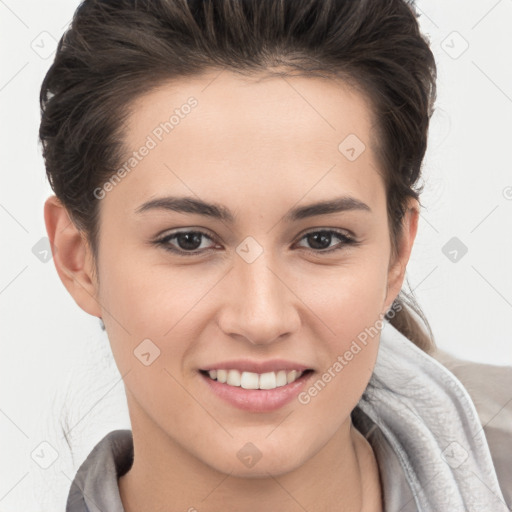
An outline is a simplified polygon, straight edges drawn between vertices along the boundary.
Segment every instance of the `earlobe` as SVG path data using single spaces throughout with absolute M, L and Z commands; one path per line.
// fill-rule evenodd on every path
M 83 310 L 92 315 L 100 317 L 102 313 L 100 305 L 97 299 L 97 286 L 93 271 L 93 264 L 90 249 L 85 236 L 72 222 L 67 211 L 54 194 L 46 200 L 44 207 L 44 219 L 53 254 L 53 260 L 58 274 L 62 282 L 75 301 Z

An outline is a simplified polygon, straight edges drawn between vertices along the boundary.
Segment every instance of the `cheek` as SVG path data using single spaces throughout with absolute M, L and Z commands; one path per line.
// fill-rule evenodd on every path
M 160 331 L 166 327 L 159 325 L 159 321 L 167 323 L 167 330 L 172 326 L 174 317 L 179 314 L 179 306 L 184 301 L 191 286 L 187 288 L 180 278 L 181 273 L 163 265 L 154 265 L 147 259 L 152 250 L 145 247 L 137 246 L 133 243 L 125 242 L 120 237 L 116 239 L 113 235 L 102 248 L 100 272 L 100 300 L 102 304 L 111 314 L 128 332 L 146 336 Z
M 180 267 L 160 263 L 155 265 L 147 261 L 147 252 L 134 249 L 119 252 L 122 256 L 115 258 L 106 254 L 115 244 L 105 248 L 100 273 L 100 301 L 107 313 L 104 319 L 115 359 L 121 372 L 126 371 L 142 361 L 135 358 L 142 353 L 149 353 L 159 355 L 151 365 L 156 367 L 177 368 L 184 360 L 188 351 L 193 350 L 193 343 L 201 329 L 201 323 L 208 319 L 204 312 L 204 299 L 219 280 L 218 272 L 209 271 L 198 265 L 192 265 Z
M 353 261 L 334 269 L 330 275 L 317 270 L 316 276 L 311 275 L 307 281 L 303 284 L 301 292 L 305 302 L 323 321 L 330 336 L 324 337 L 331 340 L 332 345 L 339 349 L 367 328 L 374 325 L 380 317 L 386 296 L 387 280 L 387 262 L 380 258 L 369 255 L 357 262 Z
M 338 269 L 335 275 L 328 279 L 315 279 L 314 292 L 308 292 L 304 300 L 321 322 L 317 335 L 322 337 L 317 349 L 323 352 L 322 360 L 325 366 L 320 371 L 320 381 L 306 398 L 305 402 L 318 395 L 317 406 L 331 407 L 336 404 L 334 409 L 341 412 L 349 410 L 356 405 L 371 376 L 378 352 L 379 336 L 383 317 L 381 313 L 383 308 L 387 281 L 386 266 L 381 260 L 375 259 L 364 264 L 351 266 L 343 270 Z
M 159 300 L 153 282 L 156 278 L 151 274 L 155 271 L 142 263 L 134 251 L 128 250 L 121 241 L 112 237 L 107 244 L 101 246 L 99 273 L 100 289 L 99 300 L 105 312 L 104 319 L 113 354 L 121 373 L 126 372 L 136 361 L 134 352 L 144 339 L 154 340 L 163 328 L 156 321 L 155 314 L 163 308 L 157 306 Z M 159 343 L 155 340 L 157 348 Z
M 181 365 L 191 347 L 190 340 L 195 338 L 186 329 L 194 319 L 194 306 L 205 292 L 199 282 L 194 285 L 186 278 L 185 273 L 162 266 L 142 265 L 143 259 L 124 257 L 115 259 L 103 258 L 113 263 L 104 265 L 101 280 L 101 303 L 110 314 L 104 316 L 112 352 L 117 366 L 130 396 L 131 408 L 142 408 L 156 419 L 165 417 L 175 422 L 176 411 L 193 405 L 181 385 L 182 380 Z

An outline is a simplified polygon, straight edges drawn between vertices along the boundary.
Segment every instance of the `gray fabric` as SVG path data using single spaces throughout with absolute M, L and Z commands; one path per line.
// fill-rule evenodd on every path
M 421 512 L 480 512 L 484 511 L 507 512 L 512 502 L 506 503 L 504 494 L 509 496 L 512 483 L 505 478 L 502 492 L 499 483 L 486 436 L 474 404 L 462 383 L 438 361 L 418 348 L 390 324 L 386 322 L 382 331 L 380 348 L 374 372 L 367 388 L 352 415 L 354 421 L 362 410 L 378 427 L 380 432 L 397 456 L 414 499 L 417 510 Z M 410 507 L 409 494 L 400 495 L 403 486 L 400 482 L 399 490 L 393 485 L 383 487 L 385 511 L 403 511 L 401 504 Z M 504 437 L 500 441 L 503 447 L 505 464 L 510 469 L 512 457 L 512 424 L 502 430 Z M 378 459 L 381 475 L 390 473 L 394 470 L 389 458 Z M 369 432 L 364 423 L 353 422 L 365 436 Z M 377 457 L 380 450 L 380 440 L 374 448 Z M 494 386 L 501 386 L 503 382 L 497 381 Z M 367 439 L 372 444 L 372 435 Z
M 495 391 L 506 378 L 512 378 L 512 367 L 496 373 L 492 365 L 477 365 L 484 375 L 495 377 L 494 383 L 475 381 L 474 363 L 457 360 L 446 353 L 438 353 L 431 357 L 415 346 L 389 323 L 384 323 L 376 366 L 368 387 L 351 415 L 354 425 L 367 439 L 372 446 L 378 463 L 383 492 L 384 512 L 505 512 L 512 509 L 512 434 L 511 409 L 506 415 L 506 392 L 498 396 Z M 124 512 L 116 479 L 130 469 L 133 459 L 133 442 L 130 430 L 115 430 L 106 435 L 94 448 L 78 470 L 69 492 L 66 512 Z M 464 366 L 467 372 L 463 377 L 472 392 L 471 396 L 455 375 L 456 370 L 462 375 Z M 458 449 L 446 452 L 450 465 L 443 459 L 442 452 L 450 445 Z M 441 360 L 453 369 L 453 373 L 434 358 Z M 482 405 L 477 412 L 472 396 Z M 480 422 L 478 411 L 487 421 Z M 467 459 L 457 458 L 466 453 Z M 495 457 L 495 469 L 491 454 Z
M 133 440 L 131 430 L 122 429 L 109 432 L 94 448 L 80 467 L 71 485 L 67 501 L 66 512 L 125 512 L 121 501 L 117 479 L 128 471 L 133 461 Z
M 487 439 L 502 492 L 509 507 L 512 511 L 512 366 L 503 366 L 484 364 L 462 360 L 442 350 L 438 350 L 433 357 L 440 362 L 457 377 L 467 390 L 476 408 Z

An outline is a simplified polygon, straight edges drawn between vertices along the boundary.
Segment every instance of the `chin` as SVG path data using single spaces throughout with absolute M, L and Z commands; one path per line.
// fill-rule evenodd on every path
M 270 447 L 267 449 L 263 446 L 265 442 L 263 439 L 261 442 L 250 443 L 249 441 L 241 445 L 241 448 L 232 449 L 228 449 L 219 454 L 219 458 L 214 461 L 202 460 L 215 470 L 236 478 L 267 478 L 270 476 L 279 476 L 290 472 L 300 467 L 302 461 L 295 446 L 291 446 L 285 449 L 283 445 L 276 447 Z M 278 453 L 271 453 L 271 450 L 279 449 Z M 225 456 L 231 452 L 234 456 Z M 255 446 L 261 446 L 260 450 Z

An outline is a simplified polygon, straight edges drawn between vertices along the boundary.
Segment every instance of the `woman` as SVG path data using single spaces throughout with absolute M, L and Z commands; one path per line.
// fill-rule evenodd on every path
M 40 134 L 48 177 L 55 193 L 45 204 L 45 220 L 59 277 L 81 309 L 102 319 L 125 387 L 132 429 L 109 432 L 80 467 L 69 492 L 67 512 L 94 510 L 283 511 L 505 511 L 508 507 L 474 403 L 459 380 L 432 357 L 436 347 L 414 316 L 401 289 L 418 225 L 420 172 L 436 90 L 434 58 L 418 26 L 414 8 L 403 0 L 173 1 L 155 0 L 83 1 L 58 47 L 55 59 L 42 85 Z

